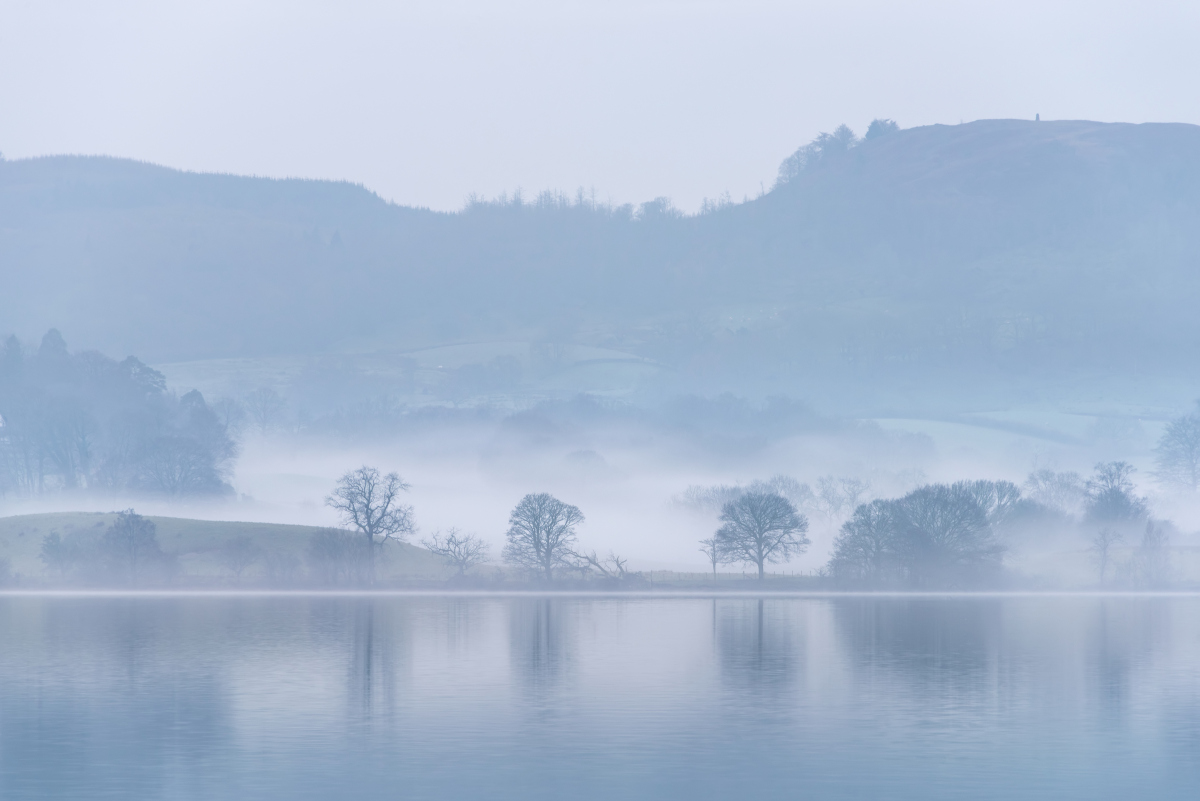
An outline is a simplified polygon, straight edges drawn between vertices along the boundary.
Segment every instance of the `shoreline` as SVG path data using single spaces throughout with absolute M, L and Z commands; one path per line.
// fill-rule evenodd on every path
M 354 590 L 189 590 L 11 589 L 0 591 L 0 598 L 358 598 L 427 598 L 450 597 L 475 598 L 570 598 L 700 599 L 733 598 L 823 599 L 856 598 L 952 600 L 956 599 L 1051 598 L 1200 598 L 1200 590 L 1152 591 L 1115 590 L 961 591 L 821 591 L 736 590 L 703 592 L 694 590 L 624 591 L 538 590 L 432 590 L 410 589 Z

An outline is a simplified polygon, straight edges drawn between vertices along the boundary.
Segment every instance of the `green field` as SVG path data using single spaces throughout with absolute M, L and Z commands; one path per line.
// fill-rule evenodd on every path
M 234 577 L 220 559 L 221 548 L 232 538 L 245 536 L 265 555 L 291 554 L 299 565 L 297 581 L 304 582 L 308 571 L 307 551 L 313 535 L 322 530 L 318 527 L 247 522 L 212 521 L 150 516 L 156 527 L 158 542 L 163 551 L 176 557 L 178 564 L 178 581 L 208 586 L 234 583 Z M 99 538 L 117 516 L 113 513 L 65 512 L 14 516 L 0 518 L 0 559 L 7 559 L 12 576 L 21 584 L 37 584 L 55 579 L 38 557 L 43 539 L 54 532 L 64 539 L 71 537 L 86 539 Z M 422 548 L 410 544 L 390 542 L 384 548 L 377 567 L 378 579 L 388 582 L 407 580 L 444 580 L 452 574 L 440 558 Z M 266 575 L 264 558 L 247 567 L 240 580 L 244 585 L 261 584 Z

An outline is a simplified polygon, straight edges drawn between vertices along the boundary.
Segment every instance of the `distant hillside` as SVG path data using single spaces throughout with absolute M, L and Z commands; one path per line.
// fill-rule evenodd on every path
M 1200 337 L 1200 126 L 1001 121 L 897 130 L 822 160 L 760 198 L 691 217 L 660 203 L 614 209 L 562 198 L 472 204 L 456 215 L 396 207 L 351 184 L 199 175 L 106 158 L 57 157 L 0 163 L 0 256 L 7 288 L 0 296 L 0 328 L 33 337 L 56 325 L 73 344 L 159 362 L 382 350 L 391 353 L 460 343 L 511 342 L 598 347 L 661 367 L 654 380 L 675 390 L 805 394 L 838 382 L 866 392 L 988 389 L 1072 384 L 1093 377 L 1192 376 Z

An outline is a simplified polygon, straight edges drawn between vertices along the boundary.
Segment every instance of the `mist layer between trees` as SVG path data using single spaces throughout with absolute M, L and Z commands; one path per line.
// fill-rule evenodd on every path
M 714 201 L 690 218 L 662 198 L 635 207 L 608 207 L 586 193 L 476 199 L 454 216 L 392 207 L 344 185 L 187 175 L 112 160 L 52 159 L 0 164 L 0 201 L 13 211 L 10 238 L 27 266 L 4 297 L 45 301 L 2 310 L 17 329 L 53 325 L 86 333 L 87 346 L 121 343 L 158 365 L 70 349 L 56 328 L 34 340 L 7 339 L 0 369 L 0 496 L 9 510 L 136 509 L 312 523 L 323 531 L 312 552 L 337 553 L 336 521 L 320 502 L 339 475 L 359 463 L 399 469 L 414 492 L 411 538 L 445 554 L 503 557 L 504 520 L 527 498 L 544 495 L 579 511 L 588 547 L 543 571 L 623 578 L 651 567 L 699 566 L 699 546 L 712 567 L 774 564 L 848 586 L 992 585 L 1015 581 L 1158 585 L 1190 580 L 1186 565 L 1149 569 L 1157 554 L 1179 563 L 1196 523 L 1198 426 L 1186 355 L 1196 337 L 1185 263 L 1194 227 L 1182 223 L 1198 200 L 1185 177 L 1200 168 L 1200 136 L 1194 127 L 995 121 L 907 130 L 877 119 L 861 138 L 843 125 L 801 147 L 781 165 L 776 185 L 756 199 Z M 720 540 L 747 507 L 776 508 L 786 534 L 770 553 Z M 921 421 L 1004 431 L 1009 439 L 969 450 Z M 1066 432 L 1016 414 L 1024 405 L 1095 421 L 1084 431 Z M 238 542 L 228 559 L 234 578 L 265 574 L 252 542 Z M 347 298 L 391 297 L 385 321 Z M 55 300 L 62 286 L 82 287 L 93 308 Z M 344 556 L 325 580 L 351 581 L 356 557 Z M 982 497 L 1015 498 L 1016 518 Z M 230 269 L 246 279 L 216 300 Z M 77 275 L 82 240 L 95 270 Z M 34 202 L 48 186 L 67 204 Z M 1075 500 L 1049 501 L 1050 484 Z M 1126 511 L 1099 510 L 1119 495 Z

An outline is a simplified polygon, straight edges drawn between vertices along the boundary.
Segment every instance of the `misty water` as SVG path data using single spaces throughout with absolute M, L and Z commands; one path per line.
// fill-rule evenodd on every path
M 1200 596 L 765 597 L 313 596 L 8 596 L 0 599 L 0 798 L 284 799 L 474 798 L 1191 798 L 1200 778 Z

